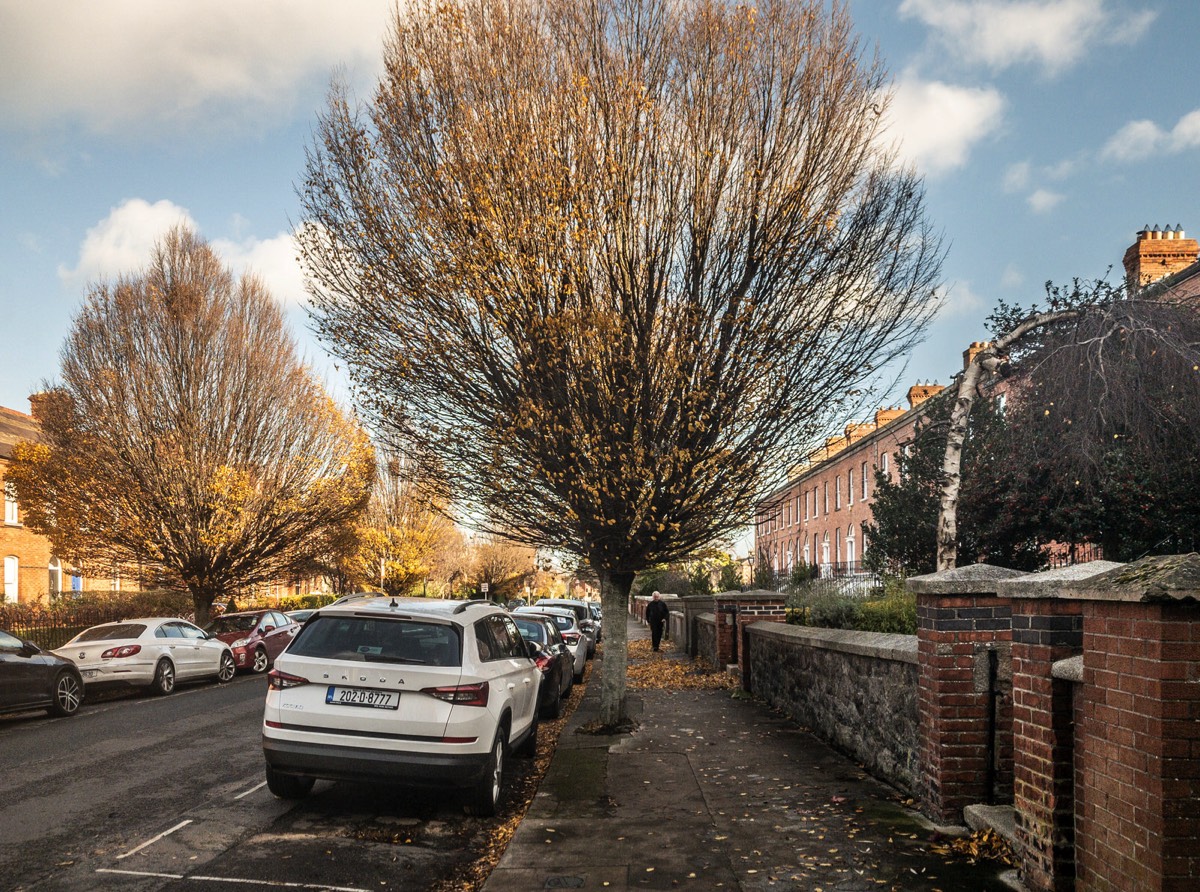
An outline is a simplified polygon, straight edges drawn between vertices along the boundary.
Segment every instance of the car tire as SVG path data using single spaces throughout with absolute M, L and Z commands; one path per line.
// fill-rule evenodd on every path
M 516 755 L 523 758 L 535 758 L 537 754 L 538 734 L 540 722 L 540 718 L 538 710 L 534 710 L 529 731 L 519 747 L 515 751 Z
M 234 678 L 236 672 L 236 668 L 232 654 L 228 652 L 223 652 L 220 659 L 220 664 L 217 677 L 219 683 L 226 683 L 230 681 Z
M 475 786 L 470 789 L 466 806 L 467 813 L 479 817 L 490 817 L 495 815 L 502 791 L 504 761 L 506 744 L 507 728 L 502 725 L 498 730 L 492 745 L 490 754 L 482 776 Z
M 260 646 L 254 652 L 251 672 L 255 674 L 261 674 L 267 671 L 269 664 L 269 658 L 264 648 Z
M 84 696 L 82 681 L 72 671 L 64 670 L 57 675 L 53 687 L 53 698 L 49 710 L 51 715 L 62 717 L 74 715 L 78 710 Z
M 314 778 L 283 774 L 276 771 L 268 764 L 265 769 L 266 782 L 269 790 L 273 795 L 281 799 L 296 800 L 305 798 L 313 788 L 315 782 Z
M 555 684 L 554 690 L 546 703 L 544 703 L 541 712 L 542 716 L 548 719 L 553 720 L 558 719 L 562 713 L 562 699 L 563 693 L 559 684 Z
M 175 670 L 173 664 L 167 659 L 161 659 L 155 669 L 154 677 L 150 689 L 157 695 L 169 695 L 175 689 Z

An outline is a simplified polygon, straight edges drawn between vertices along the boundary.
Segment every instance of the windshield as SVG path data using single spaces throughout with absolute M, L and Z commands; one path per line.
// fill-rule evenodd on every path
M 353 661 L 452 666 L 461 665 L 461 644 L 458 628 L 450 625 L 412 620 L 355 616 L 334 616 L 318 614 L 306 624 L 289 646 L 288 653 L 294 655 Z
M 256 626 L 260 616 L 256 614 L 232 614 L 216 618 L 206 626 L 205 630 L 212 634 L 216 635 L 233 632 L 252 631 Z
M 529 619 L 524 619 L 517 617 L 513 617 L 523 638 L 540 643 L 545 643 L 546 635 L 546 628 L 542 622 Z

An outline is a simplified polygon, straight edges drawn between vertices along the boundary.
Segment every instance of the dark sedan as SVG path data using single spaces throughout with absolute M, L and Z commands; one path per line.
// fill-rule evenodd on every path
M 82 678 L 73 663 L 3 631 L 0 631 L 0 712 L 40 708 L 46 709 L 54 716 L 69 716 L 76 713 L 83 700 L 84 694 Z
M 513 618 L 523 638 L 536 646 L 537 652 L 534 658 L 542 674 L 540 689 L 539 713 L 543 717 L 552 719 L 560 717 L 562 706 L 562 698 L 568 694 L 574 684 L 574 657 L 553 621 L 543 617 L 514 615 Z

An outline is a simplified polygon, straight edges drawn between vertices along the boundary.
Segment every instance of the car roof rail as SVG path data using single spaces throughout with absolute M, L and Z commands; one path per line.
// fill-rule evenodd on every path
M 453 613 L 456 614 L 462 613 L 472 606 L 491 605 L 494 603 L 488 599 L 470 599 L 455 606 Z

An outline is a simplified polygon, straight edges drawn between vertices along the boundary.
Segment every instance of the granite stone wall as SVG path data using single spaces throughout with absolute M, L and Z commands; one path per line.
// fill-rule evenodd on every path
M 718 668 L 716 660 L 716 624 L 715 615 L 711 613 L 706 613 L 698 616 L 695 621 L 696 648 L 695 659 L 704 663 L 713 669 Z
M 751 691 L 863 764 L 874 775 L 913 795 L 920 789 L 917 641 L 915 636 L 821 629 L 766 622 L 748 626 Z

